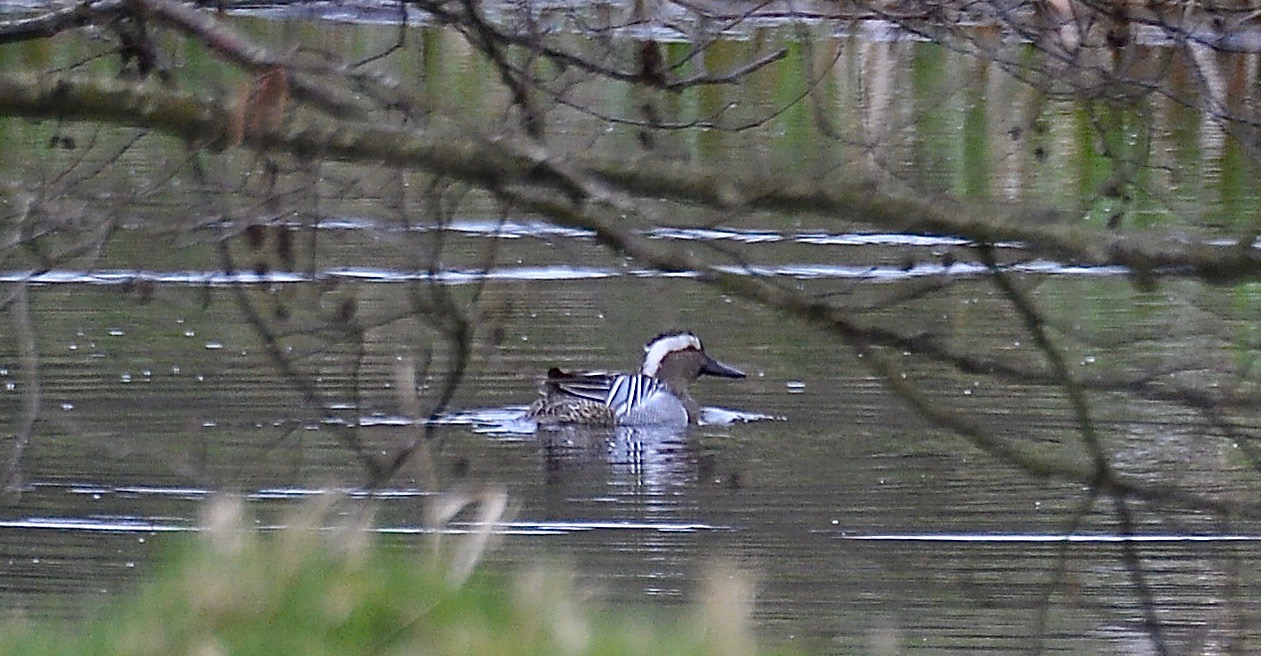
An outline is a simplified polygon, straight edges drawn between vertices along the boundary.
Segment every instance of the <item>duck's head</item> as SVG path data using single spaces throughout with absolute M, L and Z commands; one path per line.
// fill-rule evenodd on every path
M 702 375 L 709 375 L 728 378 L 744 378 L 746 374 L 707 355 L 699 339 L 692 332 L 681 331 L 660 334 L 645 345 L 645 354 L 641 368 L 642 374 L 670 382 L 690 382 Z

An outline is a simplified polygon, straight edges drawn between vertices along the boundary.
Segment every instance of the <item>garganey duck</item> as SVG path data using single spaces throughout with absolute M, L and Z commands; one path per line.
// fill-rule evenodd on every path
M 550 369 L 540 388 L 540 398 L 530 405 L 526 416 L 541 425 L 625 426 L 698 423 L 701 408 L 688 392 L 689 385 L 702 374 L 730 378 L 743 378 L 746 374 L 708 356 L 698 338 L 690 332 L 671 332 L 659 335 L 646 343 L 644 358 L 639 373 L 585 372 L 566 372 L 554 367 Z

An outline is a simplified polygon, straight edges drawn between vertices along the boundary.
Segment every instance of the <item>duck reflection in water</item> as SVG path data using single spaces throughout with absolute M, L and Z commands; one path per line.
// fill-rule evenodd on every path
M 622 491 L 660 491 L 690 484 L 697 480 L 699 458 L 688 438 L 686 425 L 600 428 L 585 426 L 560 426 L 537 434 L 548 484 L 566 484 L 594 476 L 596 481 L 615 485 Z

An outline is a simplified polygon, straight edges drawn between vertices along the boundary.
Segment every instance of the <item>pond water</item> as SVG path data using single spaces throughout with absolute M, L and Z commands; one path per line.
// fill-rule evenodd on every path
M 431 475 L 442 487 L 502 484 L 514 503 L 504 539 L 489 558 L 496 565 L 555 559 L 570 562 L 601 599 L 640 605 L 689 601 L 708 562 L 726 557 L 758 573 L 757 627 L 767 642 L 793 641 L 816 653 L 988 652 L 1153 653 L 1150 615 L 1177 651 L 1255 643 L 1261 528 L 1254 519 L 1224 516 L 1182 503 L 1133 502 L 1127 515 L 1078 484 L 1026 473 L 925 420 L 864 361 L 871 352 L 705 286 L 692 276 L 655 271 L 610 253 L 586 233 L 514 213 L 498 215 L 484 199 L 463 204 L 443 226 L 379 218 L 369 192 L 348 186 L 311 213 L 258 233 L 231 229 L 219 212 L 194 216 L 207 197 L 173 185 L 127 212 L 99 258 L 84 268 L 11 266 L 0 273 L 10 303 L 0 340 L 0 406 L 7 435 L 17 434 L 38 371 L 40 414 L 20 464 L 23 486 L 0 513 L 0 606 L 15 614 L 77 617 L 113 599 L 147 574 L 167 533 L 189 532 L 206 497 L 224 491 L 246 496 L 262 526 L 274 526 L 298 502 L 329 488 L 364 495 L 365 470 L 342 439 L 347 426 L 377 454 L 418 438 L 454 356 L 436 329 L 444 312 L 462 308 L 478 327 L 467 373 L 447 406 L 430 421 L 432 473 L 416 458 L 376 494 L 381 540 L 419 551 Z M 836 301 L 865 325 L 1019 363 L 1042 362 L 1014 309 L 965 241 L 757 214 L 702 223 L 680 214 L 677 224 L 642 226 L 648 237 L 728 256 L 733 273 L 768 276 Z M 1072 266 L 1029 257 L 1015 244 L 1000 244 L 1005 270 L 1046 312 L 1076 372 L 1135 372 L 1159 365 L 1180 372 L 1215 372 L 1252 358 L 1257 293 L 1248 286 L 1216 289 L 1171 276 L 1144 286 L 1120 268 Z M 713 356 L 750 374 L 743 380 L 703 379 L 692 390 L 707 411 L 702 425 L 676 430 L 536 430 L 520 416 L 547 367 L 632 369 L 647 338 L 676 327 L 695 330 Z M 1247 499 L 1261 489 L 1246 440 L 1215 433 L 1173 394 L 1116 388 L 1089 395 L 1092 418 L 1116 467 L 1139 481 L 1172 485 L 1195 494 Z M 938 403 L 967 413 L 992 433 L 1068 461 L 1088 458 L 1067 395 L 1051 384 L 894 352 L 906 376 Z M 936 188 L 980 193 L 961 178 L 967 156 L 940 158 L 970 137 L 961 122 L 912 120 L 894 117 L 893 167 Z M 1257 197 L 1219 164 L 1223 149 L 1176 131 L 1173 119 L 1153 139 L 1208 164 L 1168 188 L 1171 203 L 1217 219 Z M 1093 160 L 1079 153 L 1049 167 L 1051 182 L 1011 164 L 1043 146 L 1027 143 L 1011 154 L 994 145 L 983 187 L 1001 199 L 1057 198 L 1054 182 L 1079 182 L 1069 165 Z M 1046 110 L 1052 150 L 1075 153 L 1071 108 Z M 922 101 L 925 87 L 894 87 L 887 101 L 908 108 Z M 281 356 L 298 364 L 300 376 L 283 372 L 260 327 L 278 331 Z M 966 66 L 929 59 L 946 87 L 969 74 Z M 885 62 L 895 76 L 926 75 L 924 58 Z M 400 371 L 419 383 L 420 413 L 400 386 Z M 1141 203 L 1131 215 L 1159 223 L 1165 211 Z M 1217 235 L 1222 223 L 1188 223 L 1188 234 Z M 852 39 L 855 61 L 884 41 Z M 980 133 L 1007 134 L 1006 117 L 995 115 Z M 126 174 L 145 176 L 146 151 L 123 150 L 139 163 Z M 408 311 L 419 303 L 443 308 L 428 319 Z M 304 384 L 330 404 L 316 408 Z M 225 267 L 220 239 L 238 265 Z M 1250 423 L 1248 407 L 1227 409 Z
M 519 226 L 500 245 L 506 262 L 518 251 L 563 253 L 550 268 L 505 266 L 486 285 L 485 298 L 518 304 L 502 321 L 497 343 L 479 345 L 474 369 L 437 427 L 436 468 L 446 483 L 499 483 L 515 503 L 507 536 L 491 560 L 565 559 L 610 600 L 637 604 L 688 600 L 707 562 L 729 557 L 759 573 L 758 618 L 767 640 L 795 640 L 825 652 L 846 653 L 888 643 L 957 651 L 1025 649 L 1035 635 L 1068 652 L 1144 640 L 1141 618 L 1108 510 L 1095 508 L 1073 524 L 1085 496 L 1080 487 L 1036 481 L 924 423 L 868 373 L 846 347 L 789 322 L 766 321 L 759 311 L 682 278 L 635 270 L 609 256 L 583 235 L 533 235 Z M 245 286 L 263 302 L 298 304 L 311 285 L 335 283 L 364 304 L 390 307 L 413 289 L 407 270 L 327 268 L 316 281 L 235 282 L 216 271 L 138 271 L 48 272 L 29 284 L 31 312 L 38 317 L 43 406 L 39 429 L 23 457 L 25 489 L 0 520 L 5 606 L 38 614 L 75 615 L 125 588 L 147 569 L 163 532 L 189 530 L 205 497 L 220 489 L 248 495 L 264 524 L 277 522 L 283 509 L 329 485 L 353 490 L 364 478 L 359 464 L 275 371 L 229 297 L 233 286 Z M 745 380 L 702 379 L 695 390 L 711 423 L 683 430 L 533 432 L 519 416 L 548 365 L 633 368 L 646 338 L 673 325 L 695 329 L 714 355 L 749 372 Z M 1224 534 L 1211 516 L 1153 514 L 1137 544 L 1163 608 L 1174 608 L 1193 627 L 1212 624 L 1233 577 L 1254 567 L 1260 534 L 1239 523 Z M 796 264 L 814 271 L 803 280 L 900 286 L 931 275 L 983 305 L 994 292 L 964 263 L 933 272 L 881 268 L 878 250 L 895 244 L 903 253 L 941 245 L 893 235 L 811 235 Z M 415 332 L 386 330 L 371 338 L 360 378 L 366 400 L 361 431 L 388 444 L 418 430 L 400 415 L 391 387 L 393 360 L 416 349 Z M 942 398 L 983 399 L 979 412 L 998 429 L 1053 443 L 1072 440 L 1069 420 L 1034 388 L 1019 399 L 959 377 Z M 424 493 L 413 472 L 405 472 L 380 492 L 380 529 L 390 540 L 419 547 Z M 1177 448 L 1184 431 L 1157 412 L 1128 412 L 1125 449 Z M 1053 276 L 1059 294 L 1114 297 L 1128 286 L 1113 273 L 1049 267 L 1027 276 Z M 1188 444 L 1176 465 L 1223 476 L 1222 455 Z M 475 252 L 492 236 L 467 226 L 453 236 L 452 252 Z M 20 367 L 6 367 L 7 413 L 17 414 Z M 826 272 L 832 242 L 849 243 L 848 265 Z M 345 376 L 345 354 L 329 353 L 325 377 Z M 1129 312 L 1092 314 L 1103 332 Z M 139 280 L 153 280 L 152 298 L 141 302 L 132 290 Z M 1159 474 L 1162 466 L 1136 455 L 1132 465 Z M 329 246 L 347 243 L 342 225 Z M 978 320 L 965 330 L 997 329 Z

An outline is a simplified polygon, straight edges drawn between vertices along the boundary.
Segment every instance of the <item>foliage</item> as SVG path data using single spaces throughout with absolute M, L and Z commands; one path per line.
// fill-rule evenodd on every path
M 357 521 L 326 527 L 328 505 L 275 532 L 263 533 L 241 522 L 239 501 L 220 501 L 211 505 L 211 521 L 198 537 L 174 547 L 160 574 L 133 597 L 76 631 L 50 622 L 8 627 L 0 655 L 102 654 L 170 656 L 176 654 L 302 654 L 307 656 L 373 653 L 593 655 L 676 654 L 753 654 L 747 607 L 748 582 L 732 570 L 718 575 L 695 612 L 681 620 L 654 619 L 649 614 L 602 607 L 586 600 L 564 568 L 537 566 L 512 574 L 478 571 L 465 581 L 454 580 L 442 556 L 418 563 L 413 549 L 391 549 L 374 541 L 369 531 L 357 522 L 364 508 L 351 510 Z

